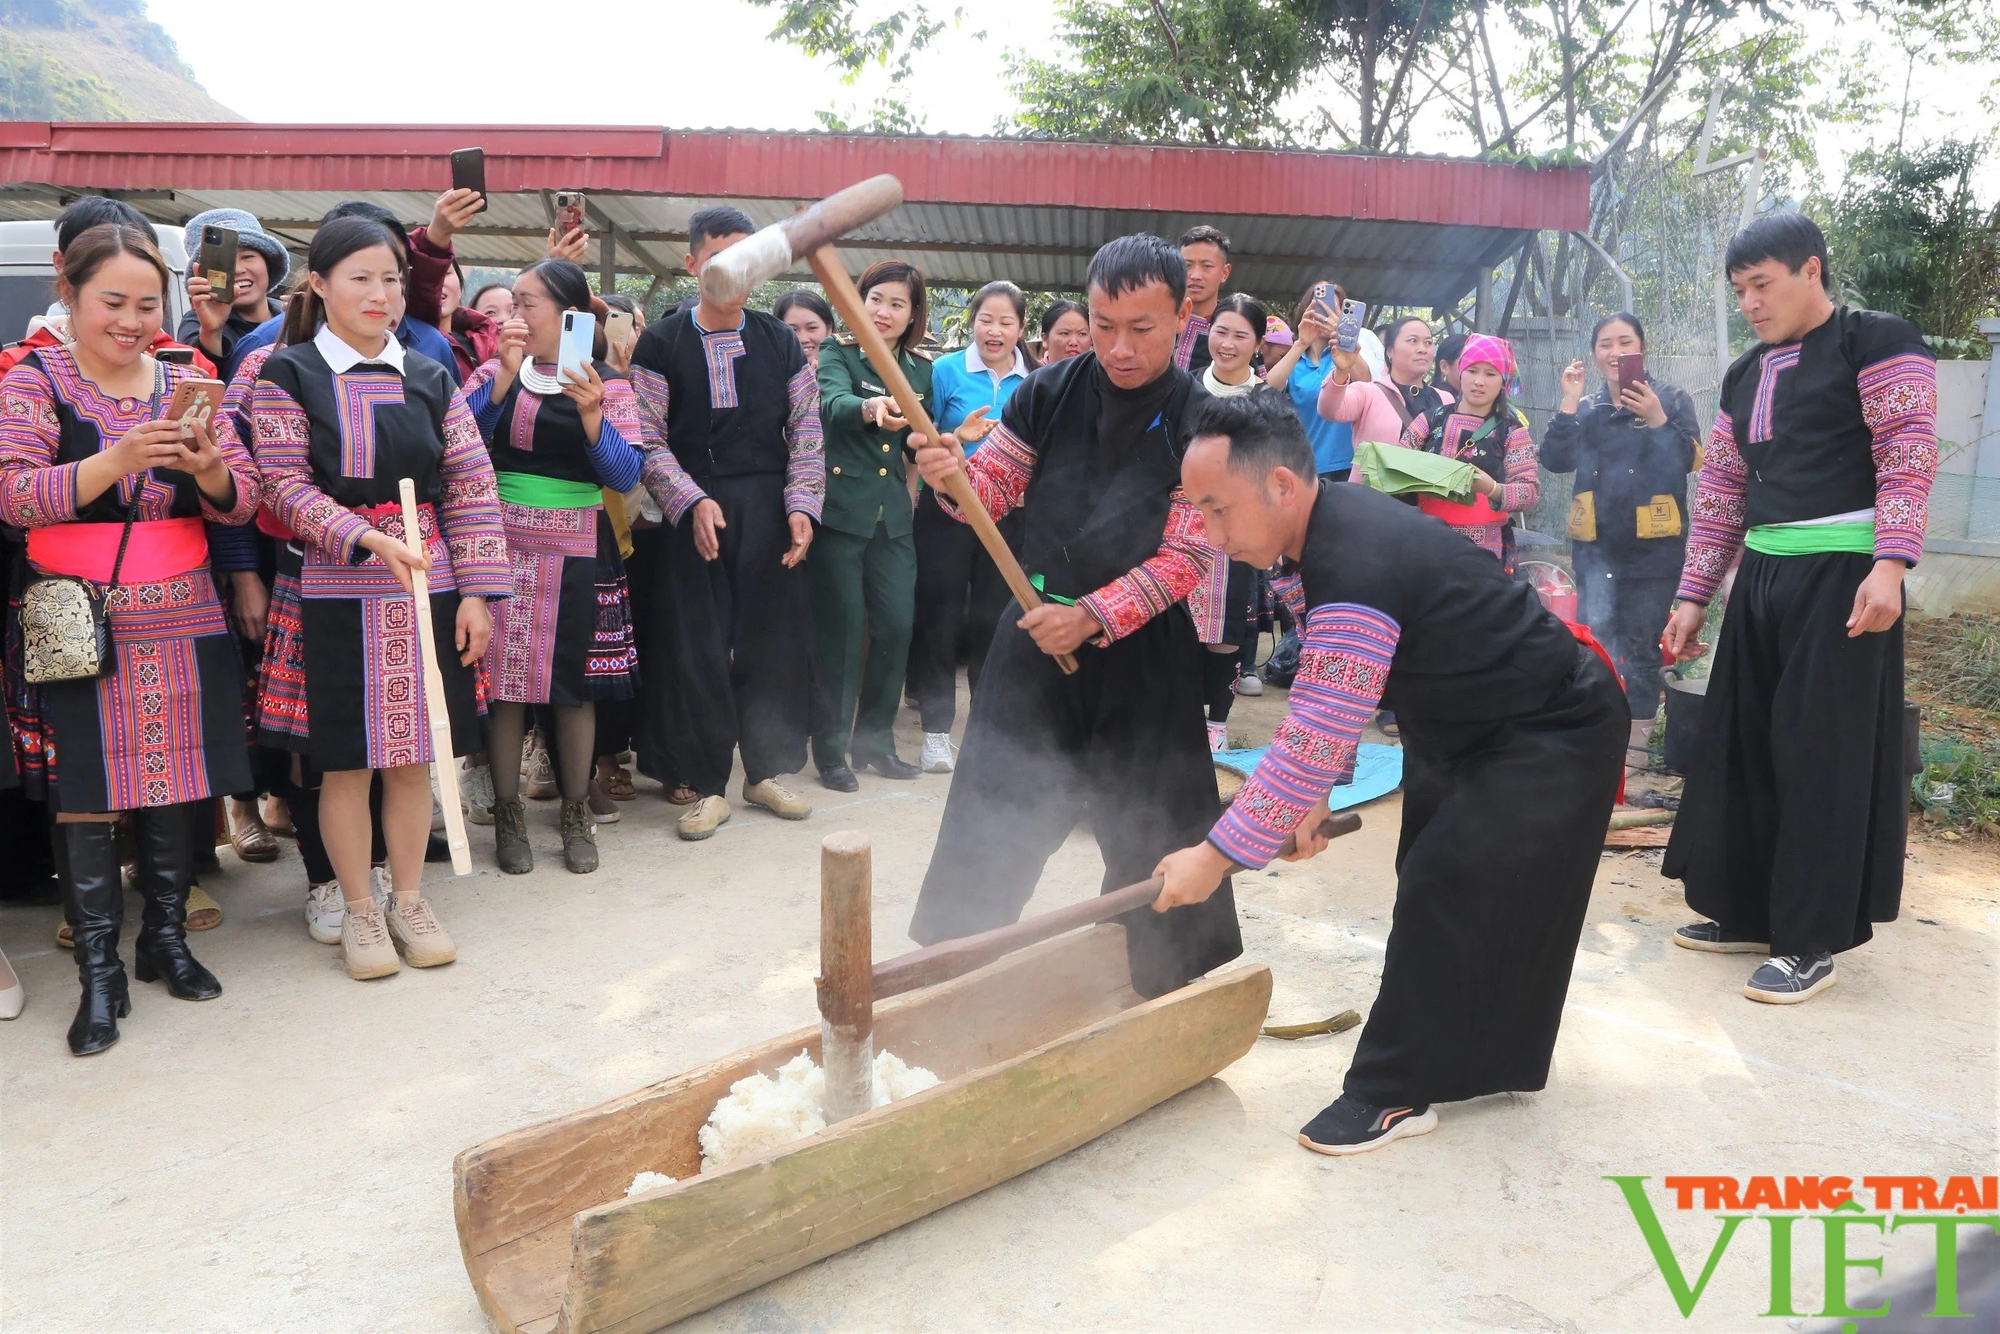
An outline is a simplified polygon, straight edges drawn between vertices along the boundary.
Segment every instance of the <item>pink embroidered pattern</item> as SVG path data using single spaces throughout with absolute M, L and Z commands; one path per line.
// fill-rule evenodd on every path
M 429 762 L 432 758 L 423 690 L 420 655 L 414 605 L 409 597 L 369 597 L 359 601 L 364 651 L 364 688 L 368 700 L 367 749 L 369 768 L 381 769 Z
M 333 376 L 335 397 L 339 407 L 342 445 L 341 464 L 343 476 L 351 478 L 371 478 L 375 476 L 376 446 L 376 409 L 385 406 L 397 406 L 406 402 L 402 378 L 393 372 L 358 370 Z
M 1090 613 L 1107 632 L 1097 643 L 1123 638 L 1188 595 L 1213 572 L 1217 562 L 1225 560 L 1221 552 L 1207 541 L 1201 515 L 1178 487 L 1173 492 L 1159 551 L 1127 574 L 1078 600 L 1078 605 Z M 986 456 L 984 446 L 974 460 Z
M 1732 418 L 1727 411 L 1717 411 L 1690 504 L 1689 538 L 1677 598 L 1707 604 L 1713 597 L 1741 547 L 1746 527 L 1747 468 L 1736 443 Z
M 1748 442 L 1754 444 L 1767 442 L 1773 438 L 1776 394 L 1780 375 L 1798 365 L 1802 352 L 1802 343 L 1769 348 L 1761 360 L 1758 384 L 1753 400 L 1747 435 Z
M 542 401 L 538 395 L 525 392 L 516 395 L 510 428 L 508 444 L 514 449 L 525 452 L 533 452 L 535 427 Z
M 745 346 L 740 330 L 729 330 L 716 333 L 701 330 L 700 334 L 705 355 L 709 384 L 710 402 L 712 410 L 724 410 L 739 406 L 735 372 L 735 360 L 745 355 Z
M 789 413 L 787 428 L 788 456 L 784 501 L 787 514 L 798 513 L 817 520 L 821 514 L 826 485 L 823 433 L 820 415 L 820 397 L 814 367 L 808 362 L 788 380 Z
M 706 496 L 698 484 L 686 473 L 669 446 L 667 426 L 670 397 L 669 385 L 663 374 L 635 365 L 628 375 L 637 404 L 640 441 L 644 452 L 642 482 L 660 507 L 668 524 L 676 526 L 687 512 Z
M 1875 558 L 1902 559 L 1913 567 L 1921 557 L 1928 514 L 1928 498 L 1939 462 L 1936 429 L 1937 398 L 1936 365 L 1930 358 L 1913 353 L 1888 358 L 1864 368 L 1857 378 L 1864 418 L 1873 436 L 1872 454 L 1876 470 Z
M 440 464 L 441 488 L 437 511 L 450 554 L 449 558 L 458 591 L 467 596 L 502 597 L 512 588 L 497 483 L 485 443 L 461 393 L 453 391 L 443 424 L 444 451 Z

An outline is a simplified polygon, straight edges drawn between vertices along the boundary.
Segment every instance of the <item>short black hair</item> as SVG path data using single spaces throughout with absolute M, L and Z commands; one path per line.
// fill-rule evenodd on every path
M 1299 417 L 1285 394 L 1264 387 L 1242 395 L 1206 398 L 1194 414 L 1190 439 L 1219 436 L 1229 441 L 1229 470 L 1261 484 L 1275 467 L 1283 466 L 1304 480 L 1318 476 L 1313 450 Z
M 1050 304 L 1045 310 L 1041 318 L 1040 324 L 1042 335 L 1046 338 L 1051 334 L 1054 327 L 1066 314 L 1074 312 L 1088 320 L 1088 313 L 1082 304 L 1066 299 L 1058 299 Z
M 1461 356 L 1468 337 L 1464 332 L 1448 334 L 1437 346 L 1435 352 L 1435 361 L 1440 365 L 1447 363 L 1455 365 Z
M 1232 248 L 1229 238 L 1217 228 L 1204 224 L 1188 229 L 1179 239 L 1178 246 L 1184 248 L 1190 245 L 1202 243 L 1212 244 L 1218 247 L 1226 258 L 1231 254 Z
M 1167 288 L 1176 307 L 1186 298 L 1186 264 L 1178 249 L 1159 237 L 1148 233 L 1137 233 L 1114 239 L 1101 247 L 1091 259 L 1086 276 L 1086 288 L 1096 290 L 1111 299 L 1158 281 Z
M 729 206 L 718 206 L 700 210 L 694 213 L 689 221 L 689 250 L 698 253 L 707 241 L 717 237 L 754 233 L 757 229 L 751 219 L 740 210 Z
M 780 320 L 792 309 L 803 308 L 820 320 L 830 332 L 838 328 L 838 323 L 830 306 L 818 293 L 806 288 L 792 288 L 779 297 L 772 307 L 772 315 Z
M 1724 258 L 1725 274 L 1730 276 L 1768 260 L 1777 259 L 1793 274 L 1799 273 L 1808 258 L 1819 258 L 1822 287 L 1830 293 L 1833 289 L 1826 239 L 1819 225 L 1802 213 L 1788 211 L 1776 213 L 1757 219 L 1736 233 L 1728 245 Z
M 410 245 L 407 230 L 391 211 L 379 205 L 367 201 L 351 200 L 338 204 L 321 218 L 322 229 L 340 218 L 361 218 L 378 223 L 391 232 L 405 257 L 409 255 Z
M 58 251 L 65 251 L 81 233 L 92 227 L 107 223 L 138 226 L 152 235 L 151 223 L 134 207 L 123 201 L 99 195 L 85 195 L 75 200 L 61 210 L 55 220 Z

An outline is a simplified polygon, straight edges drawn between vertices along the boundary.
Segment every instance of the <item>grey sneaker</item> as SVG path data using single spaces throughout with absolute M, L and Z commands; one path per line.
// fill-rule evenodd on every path
M 468 821 L 476 825 L 491 826 L 495 821 L 493 810 L 495 798 L 490 764 L 462 769 L 460 787 L 462 801 Z
M 561 806 L 560 825 L 565 865 L 570 872 L 581 874 L 595 872 L 600 865 L 591 813 L 586 802 L 566 802 Z
M 925 732 L 918 766 L 926 773 L 951 773 L 954 769 L 953 749 L 949 733 L 935 733 Z
M 305 909 L 305 919 L 311 939 L 324 944 L 340 944 L 345 914 L 345 905 L 342 890 L 337 879 L 310 884 Z
M 525 874 L 533 870 L 534 859 L 525 826 L 525 809 L 523 803 L 517 800 L 509 803 L 498 803 L 494 806 L 496 859 L 500 868 L 505 874 L 516 875 Z
M 1239 696 L 1260 697 L 1264 692 L 1264 682 L 1255 670 L 1242 673 L 1235 684 L 1235 691 Z
M 1728 953 L 1770 953 L 1769 943 L 1725 932 L 1719 924 L 1711 921 L 1699 921 L 1678 928 L 1672 938 L 1674 943 L 1683 948 L 1705 952 Z
M 1774 956 L 1754 972 L 1743 990 L 1748 999 L 1773 1004 L 1794 1004 L 1802 1002 L 1835 983 L 1836 971 L 1831 954 L 1824 952 L 1809 956 Z

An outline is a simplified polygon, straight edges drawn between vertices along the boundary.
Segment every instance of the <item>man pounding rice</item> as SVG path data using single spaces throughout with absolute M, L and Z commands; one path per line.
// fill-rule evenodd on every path
M 1545 1086 L 1573 959 L 1620 776 L 1628 720 L 1624 693 L 1602 652 L 1586 646 L 1486 552 L 1435 519 L 1368 488 L 1320 483 L 1305 430 L 1282 396 L 1209 399 L 1196 412 L 1181 478 L 1213 544 L 1260 569 L 1284 561 L 1279 587 L 1305 631 L 1287 717 L 1249 781 L 1205 840 L 1161 861 L 1160 912 L 1206 900 L 1232 869 L 1264 867 L 1294 835 L 1300 860 L 1321 851 L 1330 789 L 1351 779 L 1362 727 L 1379 703 L 1401 723 L 1406 773 L 1397 894 L 1380 987 L 1339 1097 L 1299 1132 L 1306 1148 L 1333 1155 L 1361 1153 L 1436 1127 L 1432 1103 Z

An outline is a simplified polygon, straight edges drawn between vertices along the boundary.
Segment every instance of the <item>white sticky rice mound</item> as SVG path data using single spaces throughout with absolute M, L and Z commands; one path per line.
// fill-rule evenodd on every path
M 636 1174 L 624 1193 L 628 1197 L 647 1191 L 657 1189 L 677 1183 L 677 1179 L 668 1175 L 652 1171 L 642 1171 Z
M 825 1130 L 825 1075 L 803 1050 L 778 1070 L 776 1078 L 755 1072 L 732 1085 L 729 1094 L 719 1100 L 699 1134 L 703 1174 L 724 1168 L 738 1161 Z M 879 1107 L 937 1085 L 941 1081 L 931 1070 L 910 1066 L 886 1050 L 875 1055 L 873 1106 Z

